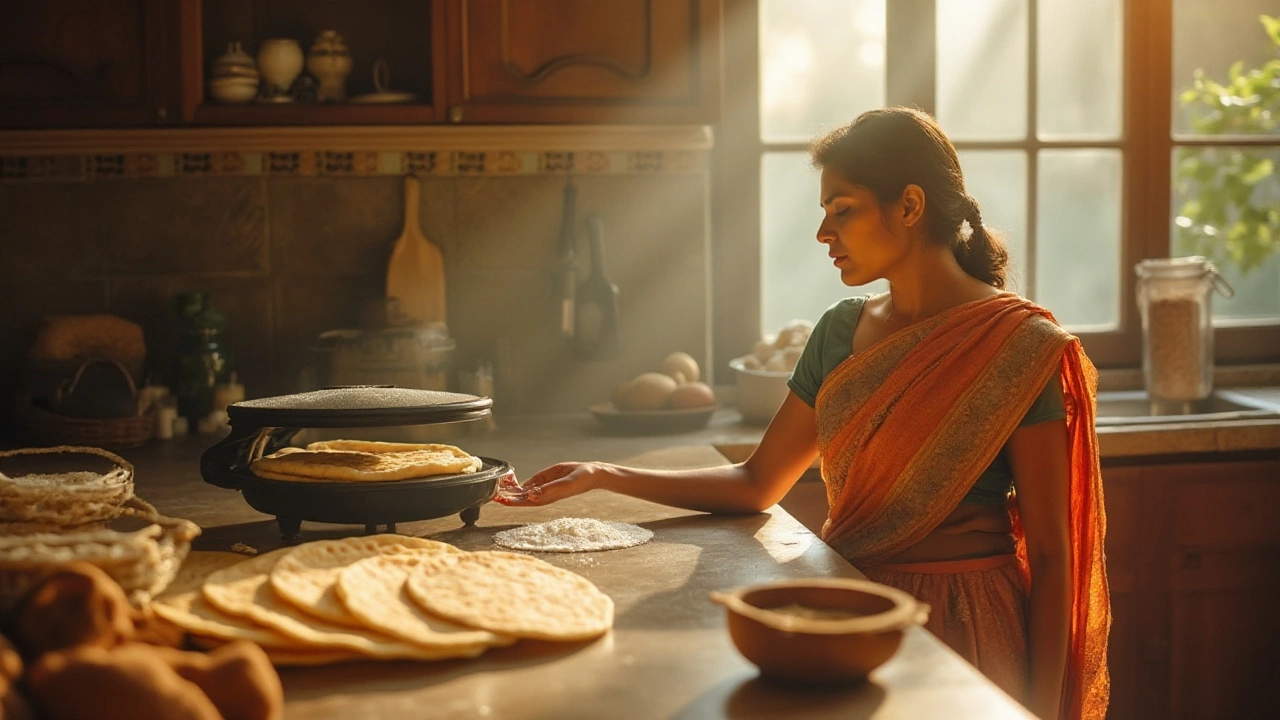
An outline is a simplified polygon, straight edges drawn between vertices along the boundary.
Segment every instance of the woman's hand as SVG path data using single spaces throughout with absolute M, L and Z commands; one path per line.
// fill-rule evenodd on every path
M 494 500 L 502 504 L 512 506 L 535 506 L 546 505 L 596 488 L 598 478 L 607 472 L 605 464 L 596 462 L 567 462 L 554 465 L 537 473 L 521 484 L 510 475 L 500 479 L 498 490 Z

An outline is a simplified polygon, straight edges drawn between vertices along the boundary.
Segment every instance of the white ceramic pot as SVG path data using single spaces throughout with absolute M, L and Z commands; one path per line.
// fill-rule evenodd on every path
M 326 30 L 321 33 L 313 43 L 307 57 L 307 69 L 319 82 L 318 95 L 321 100 L 342 101 L 346 96 L 346 79 L 352 70 L 352 59 L 342 37 L 336 31 Z
M 264 40 L 258 51 L 257 62 L 262 78 L 267 84 L 268 95 L 287 96 L 290 87 L 304 67 L 304 55 L 297 41 L 291 38 L 273 38 Z
M 235 104 L 241 104 L 251 102 L 258 95 L 258 81 L 251 78 L 222 78 L 211 80 L 208 85 L 209 95 L 220 103 Z

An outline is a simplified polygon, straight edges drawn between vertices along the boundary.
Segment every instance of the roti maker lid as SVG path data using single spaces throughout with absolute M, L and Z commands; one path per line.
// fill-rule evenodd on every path
M 433 424 L 478 419 L 491 414 L 492 398 L 466 394 L 378 385 L 333 387 L 313 391 L 241 401 L 227 406 L 229 424 L 236 430 L 267 427 L 368 427 Z

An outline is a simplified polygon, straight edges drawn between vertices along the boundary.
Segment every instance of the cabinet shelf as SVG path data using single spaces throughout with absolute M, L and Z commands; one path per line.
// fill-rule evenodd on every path
M 435 123 L 438 119 L 434 106 L 427 104 L 247 104 L 242 105 L 205 103 L 196 107 L 192 121 L 198 125 L 241 126 L 308 125 L 367 125 Z

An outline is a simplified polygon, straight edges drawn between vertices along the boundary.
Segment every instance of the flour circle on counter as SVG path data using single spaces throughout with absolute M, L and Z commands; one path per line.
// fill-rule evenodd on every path
M 494 537 L 495 544 L 510 549 L 543 552 L 586 552 L 624 548 L 639 545 L 652 539 L 653 531 L 630 523 L 606 521 L 590 518 L 562 518 L 556 520 L 522 526 L 498 532 Z

